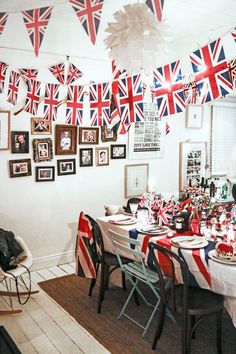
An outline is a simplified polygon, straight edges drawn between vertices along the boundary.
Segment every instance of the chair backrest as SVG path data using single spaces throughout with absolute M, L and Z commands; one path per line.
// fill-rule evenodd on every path
M 139 204 L 141 200 L 141 198 L 135 197 L 128 199 L 126 207 L 124 208 L 127 213 L 131 213 L 130 204 Z
M 187 307 L 188 292 L 189 282 L 189 272 L 188 267 L 184 260 L 176 254 L 170 250 L 161 246 L 158 244 L 153 242 L 149 242 L 148 246 L 150 251 L 150 258 L 148 258 L 153 260 L 153 264 L 156 270 L 159 277 L 159 281 L 161 297 L 165 303 L 167 303 L 166 290 L 166 282 L 168 277 L 168 287 L 171 291 L 171 298 L 168 302 L 175 311 L 176 308 L 175 296 L 176 282 L 176 271 L 180 271 L 181 273 L 183 285 L 182 286 L 182 307 L 186 309 Z
M 86 216 L 89 220 L 91 224 L 92 228 L 94 244 L 94 253 L 95 251 L 94 258 L 95 263 L 97 260 L 102 261 L 104 257 L 104 244 L 101 230 L 97 222 L 90 216 L 86 214 Z

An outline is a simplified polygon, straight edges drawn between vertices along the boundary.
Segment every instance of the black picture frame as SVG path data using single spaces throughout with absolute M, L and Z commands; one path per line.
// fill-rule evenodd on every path
M 101 140 L 102 142 L 115 141 L 117 140 L 117 132 L 113 130 L 115 129 L 110 128 L 107 126 L 101 126 Z
M 9 160 L 9 166 L 10 178 L 21 177 L 27 176 L 31 176 L 32 172 L 31 171 L 31 159 L 21 159 L 17 160 Z
M 111 145 L 110 148 L 111 159 L 126 159 L 126 144 L 113 144 L 115 145 Z
M 80 167 L 89 167 L 93 166 L 93 149 L 91 148 L 83 148 L 79 149 L 79 155 Z
M 12 131 L 11 134 L 11 152 L 15 154 L 29 153 L 29 132 L 27 131 Z
M 53 159 L 53 142 L 51 138 L 44 138 L 40 139 L 33 139 L 32 143 L 33 145 L 33 154 L 34 162 L 49 161 Z
M 94 145 L 99 143 L 99 127 L 79 127 L 79 144 L 92 145 L 92 144 Z
M 58 176 L 67 175 L 76 174 L 76 164 L 75 159 L 59 159 L 61 160 L 57 160 L 57 172 Z
M 37 166 L 39 167 L 35 167 L 35 178 L 36 182 L 47 182 L 54 181 L 55 179 L 55 167 L 53 166 Z

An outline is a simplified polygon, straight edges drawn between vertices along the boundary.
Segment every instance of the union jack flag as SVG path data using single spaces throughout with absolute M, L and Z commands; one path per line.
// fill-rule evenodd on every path
M 96 278 L 96 272 L 94 260 L 95 248 L 93 237 L 93 231 L 91 223 L 84 213 L 81 211 L 78 224 L 78 232 L 76 244 L 75 255 L 75 259 L 76 267 L 75 271 L 76 275 L 83 277 L 90 278 Z
M 24 111 L 25 111 L 31 114 L 35 115 L 37 114 L 38 106 L 40 102 L 40 96 L 41 82 L 40 82 L 36 80 L 28 80 L 27 83 L 28 90 L 27 90 L 25 106 L 24 107 Z
M 84 86 L 68 86 L 67 102 L 66 115 L 66 123 L 72 124 L 75 125 L 80 125 L 82 124 L 83 116 L 83 106 Z
M 69 64 L 67 79 L 66 84 L 68 85 L 74 82 L 75 80 L 79 79 L 83 75 L 81 71 L 72 63 Z
M 103 0 L 69 0 L 77 15 L 92 43 L 95 44 L 96 40 L 96 37 L 98 30 L 100 22 L 103 4 Z
M 3 93 L 4 89 L 5 79 L 6 75 L 6 71 L 8 67 L 8 64 L 4 63 L 5 62 L 0 62 L 0 93 Z
M 214 100 L 220 97 L 224 96 L 228 94 L 232 91 L 232 84 L 230 80 L 229 72 L 227 64 L 225 57 L 223 46 L 221 45 L 221 41 L 222 40 L 218 39 L 213 42 L 194 52 L 190 56 L 191 63 L 194 72 L 199 94 L 200 102 L 202 104 L 209 101 Z
M 236 41 L 236 27 L 235 30 L 232 32 L 231 32 L 233 39 L 234 37 L 235 43 Z
M 39 8 L 25 11 L 22 12 L 23 18 L 24 21 L 33 46 L 34 47 L 35 55 L 38 56 L 39 50 L 50 18 L 53 7 L 43 7 L 43 8 Z
M 183 92 L 185 103 L 186 104 L 193 104 L 197 103 L 198 94 L 197 85 L 195 79 L 194 74 L 189 74 L 187 75 L 183 75 Z
M 57 118 L 57 109 L 59 102 L 59 89 L 60 85 L 56 84 L 50 84 L 50 83 L 45 85 L 45 89 L 44 108 L 44 118 L 51 121 L 55 121 Z
M 38 69 L 19 69 L 19 71 L 23 77 L 23 78 L 26 82 L 28 79 L 36 79 L 38 74 Z
M 0 15 L 0 35 L 1 35 L 4 29 L 8 16 L 8 14 L 3 12 L 1 12 Z
M 164 4 L 164 0 L 146 0 L 146 4 L 150 9 L 156 17 L 157 18 L 160 23 L 162 19 L 162 15 Z
M 65 64 L 63 63 L 59 63 L 50 67 L 49 68 L 50 71 L 60 83 L 64 85 L 65 83 Z
M 178 61 L 168 64 L 163 67 L 160 67 L 154 70 L 154 82 L 156 102 L 157 104 L 160 117 L 175 114 L 181 112 L 185 110 L 185 105 L 183 91 L 182 78 L 182 74 L 180 66 L 180 61 Z
M 229 72 L 232 84 L 233 84 L 234 88 L 236 88 L 236 58 L 234 59 L 233 59 L 226 64 L 228 64 Z
M 119 80 L 119 107 L 121 118 L 121 122 L 125 125 L 135 122 L 144 121 L 143 102 L 143 95 L 141 79 L 141 75 L 133 75 L 135 76 L 126 77 L 123 79 Z
M 8 94 L 7 101 L 13 104 L 14 105 L 16 105 L 18 94 L 19 86 L 21 75 L 18 73 L 14 71 L 11 71 L 10 74 L 9 82 L 8 87 Z
M 94 126 L 109 125 L 110 115 L 110 84 L 108 83 L 100 83 L 98 84 L 94 84 L 90 85 L 90 90 L 89 88 L 90 96 L 90 115 L 91 125 Z

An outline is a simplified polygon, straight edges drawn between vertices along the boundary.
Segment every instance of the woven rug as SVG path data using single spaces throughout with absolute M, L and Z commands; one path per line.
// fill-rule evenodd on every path
M 98 295 L 98 283 L 94 288 L 92 296 L 88 297 L 88 292 L 90 280 L 81 278 L 74 275 L 71 275 L 40 282 L 39 286 L 57 303 L 65 310 L 81 325 L 88 331 L 105 347 L 112 353 L 117 354 L 152 354 L 156 353 L 161 354 L 181 354 L 181 334 L 180 319 L 177 317 L 178 325 L 174 324 L 171 320 L 166 319 L 164 330 L 156 348 L 155 352 L 151 350 L 151 346 L 155 330 L 155 318 L 145 338 L 142 337 L 142 329 L 123 316 L 118 321 L 117 317 L 126 298 L 128 293 L 111 283 L 109 291 L 107 291 L 102 307 L 102 314 L 97 314 L 96 310 Z M 204 321 L 199 327 L 196 333 L 196 339 L 192 340 L 192 347 L 191 354 L 212 354 L 217 353 L 216 348 L 216 330 L 215 317 L 213 316 Z M 236 354 L 236 330 L 227 312 L 225 312 L 223 318 L 223 354 Z M 131 315 L 135 317 L 138 321 L 144 323 L 150 314 L 150 309 L 142 302 L 139 307 L 132 301 L 128 308 Z

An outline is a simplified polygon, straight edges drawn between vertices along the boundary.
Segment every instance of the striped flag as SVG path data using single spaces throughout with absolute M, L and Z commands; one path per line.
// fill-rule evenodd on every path
M 0 62 L 0 93 L 3 93 L 4 89 L 5 80 L 7 68 L 8 68 L 8 64 L 4 63 L 5 62 Z
M 36 79 L 38 74 L 38 69 L 26 69 L 20 68 L 19 71 L 21 74 L 24 80 L 27 81 L 29 79 Z
M 20 74 L 14 71 L 11 71 L 10 74 L 8 88 L 8 94 L 7 101 L 13 104 L 14 105 L 16 105 L 18 96 L 18 93 L 21 76 Z
M 186 104 L 193 104 L 197 103 L 198 95 L 197 84 L 195 80 L 194 74 L 186 74 L 188 75 L 183 75 L 183 92 L 185 103 Z
M 234 88 L 236 88 L 236 58 L 234 59 L 233 59 L 226 64 L 228 64 L 229 72 L 231 80 L 232 83 Z
M 37 114 L 38 106 L 40 102 L 40 98 L 41 82 L 40 82 L 36 80 L 28 80 L 27 83 L 28 90 L 27 91 L 26 98 L 26 102 L 23 110 L 31 114 L 35 115 Z
M 82 77 L 83 74 L 82 73 L 73 63 L 70 63 L 68 68 L 68 72 L 67 77 L 66 84 L 69 85 L 81 77 Z
M 65 83 L 65 64 L 63 63 L 59 63 L 57 64 L 52 66 L 48 68 L 49 70 L 60 83 L 64 85 Z
M 159 22 L 161 22 L 162 18 L 162 14 L 164 5 L 164 0 L 146 0 L 146 4 L 150 9 L 156 17 Z
M 0 12 L 0 35 L 1 35 L 4 29 L 8 16 L 8 14 L 4 12 Z
M 44 108 L 44 118 L 51 121 L 55 121 L 57 118 L 57 108 L 59 104 L 59 89 L 60 85 L 58 84 L 50 84 L 50 83 L 45 85 L 45 89 Z
M 66 123 L 72 124 L 75 125 L 82 125 L 83 117 L 83 104 L 84 90 L 84 86 L 68 86 L 67 102 L 66 113 Z
M 90 95 L 90 116 L 91 126 L 96 126 L 109 125 L 110 115 L 110 83 L 108 82 L 106 83 L 92 84 L 89 89 Z

